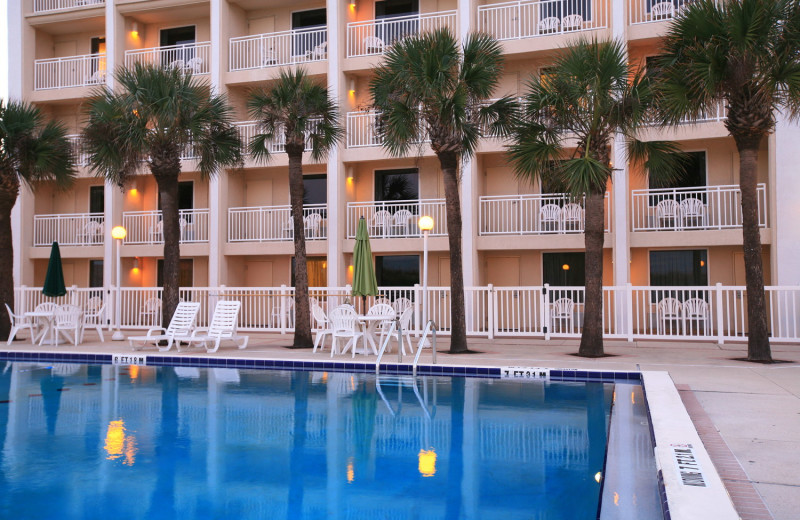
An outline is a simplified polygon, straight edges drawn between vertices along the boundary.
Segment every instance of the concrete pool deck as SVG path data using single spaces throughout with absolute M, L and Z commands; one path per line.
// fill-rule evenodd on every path
M 800 345 L 773 344 L 773 358 L 791 362 L 771 365 L 754 364 L 735 360 L 746 356 L 746 345 L 740 343 L 719 345 L 713 343 L 652 341 L 605 341 L 605 351 L 613 357 L 590 359 L 576 357 L 578 340 L 548 340 L 512 338 L 470 338 L 470 346 L 477 354 L 447 355 L 448 339 L 440 337 L 438 343 L 438 364 L 497 366 L 536 366 L 590 370 L 665 371 L 670 374 L 705 445 L 742 518 L 786 520 L 797 518 L 800 507 Z M 292 342 L 291 335 L 269 334 L 251 334 L 249 346 L 244 350 L 224 346 L 216 353 L 203 355 L 232 358 L 300 359 L 330 359 L 328 350 L 314 354 L 309 350 L 284 348 Z M 0 350 L 38 352 L 48 351 L 79 353 L 131 353 L 128 342 L 90 341 L 96 337 L 91 331 L 81 346 L 35 347 L 26 341 L 18 341 Z M 203 350 L 194 349 L 178 354 L 174 349 L 164 355 L 195 357 Z M 384 362 L 397 363 L 397 353 L 386 354 Z M 430 350 L 424 350 L 421 363 L 430 363 Z M 150 355 L 160 354 L 151 348 L 140 352 Z M 361 360 L 374 361 L 375 356 L 358 356 Z M 405 356 L 403 362 L 411 362 L 412 358 Z M 351 358 L 348 354 L 337 359 Z

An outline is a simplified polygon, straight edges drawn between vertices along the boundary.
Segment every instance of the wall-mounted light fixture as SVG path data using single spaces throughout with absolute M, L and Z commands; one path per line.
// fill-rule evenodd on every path
M 135 38 L 138 38 L 138 24 L 135 20 L 132 24 L 131 29 L 131 36 Z
M 349 81 L 349 92 L 354 95 L 356 87 L 356 83 L 354 78 L 351 78 Z

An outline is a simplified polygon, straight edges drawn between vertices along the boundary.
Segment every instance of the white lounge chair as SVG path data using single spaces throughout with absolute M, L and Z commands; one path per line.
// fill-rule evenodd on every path
M 180 302 L 175 311 L 167 328 L 150 328 L 147 332 L 145 336 L 133 336 L 129 337 L 129 343 L 133 350 L 139 350 L 148 344 L 152 344 L 157 347 L 159 351 L 169 351 L 177 336 L 186 336 L 192 333 L 192 332 L 201 303 L 197 302 Z M 164 346 L 158 346 L 163 341 L 168 343 Z
M 216 305 L 212 319 L 208 328 L 199 328 L 194 330 L 191 335 L 174 337 L 176 342 L 186 342 L 191 346 L 196 343 L 202 343 L 209 354 L 217 351 L 222 341 L 230 341 L 237 343 L 238 349 L 245 349 L 250 337 L 237 334 L 238 318 L 242 303 L 238 301 L 219 301 Z M 209 347 L 208 343 L 213 343 L 214 347 Z

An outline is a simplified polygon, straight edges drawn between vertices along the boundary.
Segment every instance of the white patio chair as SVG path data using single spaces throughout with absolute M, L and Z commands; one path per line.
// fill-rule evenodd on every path
M 584 210 L 579 204 L 573 203 L 568 203 L 561 209 L 562 229 L 565 231 L 583 231 L 584 227 Z
M 32 319 L 23 315 L 15 315 L 7 303 L 5 305 L 11 324 L 11 329 L 8 336 L 7 345 L 10 345 L 14 339 L 18 331 L 27 328 L 30 332 L 32 342 L 35 337 L 35 325 Z
M 539 21 L 538 28 L 539 34 L 549 34 L 553 33 L 558 32 L 560 24 L 559 18 L 555 17 L 546 17 Z
M 139 314 L 141 326 L 154 327 L 160 325 L 161 309 L 162 302 L 160 298 L 154 297 L 146 299 Z
M 400 331 L 396 326 L 392 328 L 393 322 L 389 321 L 385 322 L 385 328 L 389 337 L 389 342 L 393 336 L 399 345 L 404 356 L 407 353 L 405 347 L 407 342 L 410 353 L 413 353 L 413 346 L 410 331 L 413 319 L 413 307 L 407 307 L 400 313 L 398 322 Z M 383 345 L 386 335 L 382 333 L 380 343 L 380 345 Z M 389 344 L 386 349 L 387 352 L 391 350 Z M 402 337 L 399 336 L 402 330 Z
M 679 204 L 673 199 L 670 198 L 659 201 L 656 207 L 657 226 L 662 229 L 679 229 L 680 225 L 679 219 L 680 211 Z
M 67 340 L 77 346 L 81 339 L 82 331 L 82 312 L 81 308 L 75 305 L 67 304 L 68 305 L 57 306 L 54 312 L 54 326 L 55 345 L 58 346 L 60 336 L 64 336 Z
M 376 302 L 367 312 L 367 316 L 381 316 L 387 319 L 385 321 L 377 322 L 373 321 L 368 324 L 370 328 L 369 330 L 370 334 L 379 329 L 380 331 L 380 342 L 382 343 L 385 336 L 389 329 L 390 321 L 395 318 L 396 312 L 385 298 L 381 298 L 382 302 L 378 303 L 378 299 Z
M 386 237 L 390 234 L 392 219 L 391 214 L 386 210 L 378 210 L 373 215 L 371 219 L 371 233 L 376 237 Z
M 182 71 L 185 69 L 185 61 L 182 59 L 176 59 L 169 63 L 168 68 L 173 68 Z
M 408 308 L 413 308 L 413 304 L 410 299 L 403 297 L 398 298 L 391 304 L 396 313 L 400 315 Z
M 393 228 L 395 236 L 411 236 L 411 225 L 410 225 L 413 215 L 408 209 L 402 209 L 395 212 L 393 216 Z
M 674 6 L 672 2 L 660 2 L 652 5 L 651 10 L 651 20 L 662 20 L 674 17 Z
M 41 331 L 41 336 L 39 339 L 39 345 L 42 345 L 48 332 L 47 327 L 52 325 L 48 318 L 40 317 L 35 319 L 34 326 L 38 335 L 40 329 L 46 329 Z M 42 302 L 35 307 L 34 311 L 37 312 L 54 313 L 58 305 L 52 302 Z
M 203 63 L 204 63 L 202 58 L 198 56 L 189 59 L 186 65 L 185 70 L 194 74 L 199 74 L 203 72 Z
M 312 304 L 311 312 L 315 322 L 316 328 L 313 353 L 316 353 L 317 348 L 324 349 L 324 343 L 325 337 L 332 334 L 332 331 L 330 327 L 330 322 L 323 309 L 317 304 Z
M 665 297 L 658 302 L 656 315 L 657 323 L 657 335 L 674 335 L 681 334 L 683 317 L 682 314 L 683 307 L 678 299 L 673 297 Z
M 106 70 L 95 70 L 90 77 L 87 82 L 87 84 L 101 84 L 105 83 Z
M 693 298 L 686 300 L 683 304 L 683 313 L 684 333 L 690 335 L 700 335 L 700 328 L 702 324 L 703 335 L 709 335 L 710 331 L 710 315 L 708 302 L 700 298 Z
M 379 54 L 384 52 L 385 48 L 385 44 L 383 40 L 375 36 L 368 36 L 364 38 L 364 46 L 366 54 Z
M 692 197 L 684 198 L 680 203 L 680 213 L 682 225 L 682 228 L 703 228 L 708 227 L 708 223 L 706 207 L 700 199 Z
M 177 336 L 185 336 L 191 334 L 201 305 L 199 302 L 180 302 L 177 307 L 173 315 L 167 328 L 158 327 L 149 329 L 145 336 L 132 336 L 128 338 L 129 344 L 133 350 L 139 350 L 148 344 L 152 344 L 157 347 L 159 351 L 169 351 Z M 163 346 L 159 345 L 162 341 L 166 341 L 166 345 Z
M 321 231 L 321 226 L 322 216 L 318 213 L 314 212 L 304 217 L 304 230 L 307 238 L 320 238 L 321 236 L 320 229 Z
M 219 301 L 216 305 L 212 319 L 209 327 L 198 328 L 194 330 L 190 336 L 176 336 L 174 341 L 187 343 L 191 346 L 196 343 L 202 343 L 208 353 L 217 352 L 222 341 L 231 341 L 237 344 L 239 349 L 246 349 L 250 337 L 237 334 L 238 318 L 242 303 L 238 301 Z M 207 343 L 213 343 L 214 347 L 209 347 Z M 177 348 L 180 352 L 180 343 Z
M 80 242 L 89 245 L 102 243 L 103 235 L 103 225 L 99 222 L 91 220 L 84 224 L 83 228 L 78 236 Z
M 583 19 L 581 15 L 577 14 L 569 14 L 571 15 L 564 16 L 561 21 L 561 26 L 563 31 L 574 31 L 582 29 L 583 23 Z
M 150 227 L 150 242 L 154 243 L 163 242 L 163 221 L 159 220 L 155 225 Z
M 331 324 L 331 335 L 332 339 L 331 352 L 331 357 L 337 353 L 338 346 L 341 339 L 348 340 L 341 351 L 343 354 L 347 349 L 351 344 L 354 350 L 359 338 L 363 337 L 363 333 L 358 330 L 357 315 L 354 309 L 348 305 L 343 305 L 335 308 L 330 312 L 329 317 Z
M 83 314 L 83 322 L 82 333 L 85 332 L 86 328 L 94 328 L 97 332 L 101 342 L 104 342 L 104 336 L 102 330 L 105 320 L 105 308 L 106 306 L 101 297 L 93 297 L 88 301 Z M 83 341 L 83 337 L 81 337 L 81 342 Z
M 539 221 L 540 231 L 559 231 L 561 223 L 561 208 L 555 204 L 544 204 L 539 211 Z
M 310 60 L 323 60 L 327 58 L 327 42 L 324 42 L 314 47 L 310 54 Z
M 574 332 L 574 301 L 570 298 L 560 298 L 553 302 L 551 307 L 550 322 L 554 333 L 556 329 L 561 333 L 570 333 Z
M 275 328 L 281 328 L 281 323 L 282 313 L 285 312 L 286 318 L 286 328 L 293 328 L 294 324 L 294 313 L 295 303 L 294 296 L 286 296 L 285 299 L 283 311 L 282 312 L 280 302 L 272 309 L 271 320 Z

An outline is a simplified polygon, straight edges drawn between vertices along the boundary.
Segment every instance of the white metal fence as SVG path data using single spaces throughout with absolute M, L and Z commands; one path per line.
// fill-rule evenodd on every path
M 325 60 L 327 59 L 327 29 L 321 29 L 293 30 L 231 38 L 229 44 L 229 63 L 230 71 L 235 71 L 279 66 Z
M 573 200 L 566 194 L 525 194 L 521 195 L 485 196 L 479 197 L 479 235 L 505 235 L 510 234 L 527 235 L 583 233 L 585 229 L 585 200 Z M 605 194 L 604 229 L 609 233 L 611 219 L 608 193 Z
M 347 204 L 347 238 L 355 238 L 359 221 L 361 217 L 365 218 L 371 238 L 387 238 L 420 237 L 422 234 L 417 223 L 419 217 L 426 215 L 432 217 L 434 221 L 434 228 L 430 231 L 430 236 L 442 236 L 447 234 L 446 204 L 444 199 L 423 199 L 419 200 L 351 202 Z
M 603 0 L 548 0 L 544 1 L 520 1 L 478 6 L 478 26 L 480 31 L 490 34 L 499 40 L 508 40 L 607 28 L 610 2 Z
M 104 243 L 105 231 L 103 213 L 83 213 L 81 214 L 56 214 L 34 215 L 33 246 L 50 246 L 55 240 L 61 246 L 73 246 L 100 245 Z
M 457 10 L 440 12 L 402 16 L 396 16 L 375 20 L 352 22 L 347 24 L 347 58 L 382 54 L 394 43 L 406 37 L 443 28 L 449 28 L 452 34 L 456 34 Z
M 629 0 L 629 23 L 633 25 L 638 24 L 664 21 L 668 21 L 676 17 L 681 9 L 692 2 L 692 0 Z
M 348 112 L 346 119 L 346 131 L 347 137 L 346 144 L 347 148 L 352 148 L 376 146 L 381 146 L 383 143 L 383 137 L 382 124 L 380 118 L 381 112 L 371 111 L 366 111 Z M 428 140 L 425 136 L 420 135 L 416 142 L 423 142 Z
M 725 185 L 690 188 L 645 189 L 632 190 L 632 231 L 666 231 L 723 229 L 740 228 L 742 224 L 741 191 L 737 185 Z M 767 224 L 767 197 L 765 184 L 759 184 L 757 188 L 759 225 L 764 228 Z
M 104 5 L 104 0 L 34 0 L 33 5 L 33 9 L 34 13 L 39 13 L 51 11 L 64 10 L 86 7 L 98 7 Z
M 34 90 L 44 90 L 96 85 L 104 84 L 106 75 L 106 54 L 90 54 L 88 55 L 74 56 L 34 60 Z
M 137 211 L 123 213 L 123 225 L 127 231 L 127 237 L 122 241 L 126 244 L 158 244 L 163 243 L 163 225 L 161 211 Z M 209 209 L 191 209 L 189 210 L 179 210 L 180 243 L 208 242 L 208 227 Z
M 717 286 L 659 287 L 609 286 L 603 288 L 603 328 L 605 337 L 627 339 L 685 339 L 718 341 L 746 341 L 747 329 L 746 291 L 744 287 Z M 490 287 L 467 287 L 465 293 L 467 330 L 470 335 L 488 337 L 553 337 L 578 338 L 583 329 L 585 310 L 584 287 L 529 286 L 525 287 Z M 242 330 L 291 332 L 294 325 L 294 288 L 286 287 L 222 287 L 181 288 L 180 297 L 185 301 L 196 301 L 202 303 L 198 326 L 206 325 L 216 303 L 219 299 L 242 301 L 239 326 Z M 310 289 L 310 295 L 326 312 L 343 303 L 353 304 L 360 313 L 379 301 L 397 305 L 403 299 L 414 308 L 413 330 L 417 334 L 425 320 L 422 307 L 422 288 L 417 285 L 412 287 L 379 287 L 379 296 L 364 299 L 350 296 L 350 287 Z M 800 342 L 800 287 L 766 287 L 768 322 L 772 342 Z M 138 329 L 161 325 L 161 288 L 124 287 L 121 293 L 121 328 Z M 39 303 L 50 301 L 58 304 L 71 303 L 87 307 L 95 297 L 109 303 L 105 312 L 113 320 L 117 289 L 71 287 L 63 298 L 46 298 L 41 293 L 41 289 L 22 286 L 15 289 L 16 313 L 32 312 Z M 450 287 L 429 287 L 427 318 L 435 320 L 442 334 L 450 334 Z
M 158 64 L 168 68 L 174 68 L 197 75 L 210 74 L 211 42 L 206 42 L 195 43 L 131 50 L 125 51 L 125 65 L 130 66 L 135 63 Z
M 288 204 L 281 206 L 237 207 L 228 209 L 228 242 L 267 241 L 288 241 L 293 240 L 294 234 L 291 208 Z M 305 238 L 308 240 L 327 239 L 327 204 L 316 204 L 304 206 L 303 211 Z

